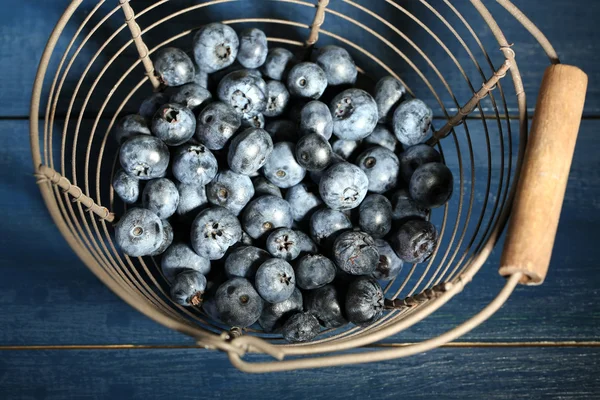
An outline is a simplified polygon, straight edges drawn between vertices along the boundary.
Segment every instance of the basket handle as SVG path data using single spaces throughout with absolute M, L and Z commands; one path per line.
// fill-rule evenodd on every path
M 505 244 L 502 255 L 499 272 L 503 276 L 510 276 L 520 271 L 523 275 L 519 283 L 529 285 L 540 285 L 544 280 L 548 269 L 578 132 L 582 115 L 587 86 L 587 75 L 577 67 L 559 64 L 547 67 L 540 89 L 515 197 Z

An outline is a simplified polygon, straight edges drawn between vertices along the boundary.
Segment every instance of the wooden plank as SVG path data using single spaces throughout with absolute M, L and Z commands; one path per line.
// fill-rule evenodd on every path
M 0 389 L 5 399 L 38 398 L 56 399 L 63 398 L 171 398 L 185 399 L 213 397 L 223 399 L 293 399 L 308 396 L 313 399 L 329 399 L 333 398 L 428 399 L 435 397 L 454 399 L 476 398 L 497 399 L 527 398 L 597 399 L 600 391 L 600 382 L 597 378 L 600 350 L 596 348 L 457 348 L 436 350 L 404 359 L 372 364 L 315 370 L 305 370 L 263 375 L 244 374 L 232 368 L 224 354 L 205 350 L 45 351 L 7 351 L 0 354 Z M 267 360 L 266 357 L 252 356 L 252 360 Z

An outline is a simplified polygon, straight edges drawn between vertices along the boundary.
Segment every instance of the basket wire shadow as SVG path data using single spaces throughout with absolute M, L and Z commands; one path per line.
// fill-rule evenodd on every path
M 250 8 L 233 0 L 217 0 L 200 2 L 127 0 L 111 1 L 72 0 L 51 34 L 39 65 L 31 102 L 30 126 L 31 146 L 35 175 L 48 210 L 67 242 L 94 274 L 130 305 L 161 324 L 193 337 L 201 346 L 226 352 L 234 366 L 249 373 L 320 367 L 387 360 L 419 353 L 452 341 L 481 324 L 501 307 L 518 284 L 533 285 L 542 283 L 546 275 L 580 121 L 588 77 L 576 67 L 562 65 L 550 43 L 525 15 L 508 0 L 496 0 L 500 7 L 516 18 L 541 46 L 550 61 L 542 82 L 530 133 L 525 92 L 513 47 L 483 0 L 471 0 L 459 6 L 449 0 L 439 1 L 311 1 L 289 0 L 254 2 Z M 405 272 L 385 287 L 390 311 L 376 323 L 365 328 L 351 327 L 325 332 L 310 344 L 286 345 L 280 338 L 251 329 L 225 328 L 200 311 L 179 306 L 169 299 L 168 288 L 154 258 L 131 258 L 121 253 L 114 244 L 112 227 L 121 204 L 115 201 L 110 183 L 117 164 L 117 148 L 110 134 L 117 118 L 132 110 L 151 89 L 160 90 L 150 56 L 162 46 L 176 45 L 189 50 L 192 33 L 210 18 L 210 10 L 219 8 L 235 17 L 222 22 L 237 28 L 248 24 L 265 29 L 271 46 L 284 46 L 305 55 L 318 43 L 344 45 L 355 58 L 361 76 L 372 81 L 388 73 L 403 81 L 410 94 L 428 101 L 436 114 L 430 145 L 435 145 L 458 179 L 453 201 L 431 216 L 440 230 L 440 241 L 428 264 L 405 267 Z M 483 310 L 456 327 L 436 337 L 410 345 L 380 344 L 384 340 L 428 317 L 460 292 L 482 267 L 506 225 L 512 214 L 500 265 L 500 274 L 507 278 L 504 288 Z M 489 54 L 473 25 L 475 17 L 481 18 L 498 44 Z M 251 352 L 266 353 L 277 360 L 269 362 L 248 362 L 242 356 Z M 454 74 L 446 78 L 437 67 L 443 63 L 454 67 Z M 503 77 L 512 81 L 512 88 L 502 86 Z M 510 105 L 516 105 L 517 117 L 512 117 Z M 372 348 L 358 352 L 351 350 L 367 346 Z M 443 29 L 444 35 L 434 34 L 434 29 Z M 469 64 L 460 64 L 457 54 Z M 363 47 L 366 36 L 372 43 Z

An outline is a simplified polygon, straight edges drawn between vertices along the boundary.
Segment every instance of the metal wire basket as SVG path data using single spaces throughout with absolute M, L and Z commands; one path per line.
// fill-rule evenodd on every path
M 72 0 L 51 35 L 39 65 L 32 95 L 30 129 L 33 164 L 43 198 L 53 218 L 72 249 L 107 286 L 136 309 L 160 323 L 194 337 L 203 347 L 225 351 L 235 366 L 249 373 L 340 365 L 392 359 L 426 351 L 455 339 L 482 323 L 504 303 L 518 283 L 535 286 L 545 279 L 582 111 L 588 78 L 578 68 L 562 65 L 548 40 L 509 0 L 457 2 L 446 0 L 309 1 L 291 0 L 239 2 L 233 0 L 189 1 Z M 266 31 L 271 45 L 286 46 L 303 55 L 316 45 L 335 43 L 350 50 L 364 79 L 375 80 L 388 73 L 402 80 L 411 94 L 429 102 L 436 115 L 430 144 L 436 146 L 458 179 L 453 201 L 432 216 L 440 230 L 440 242 L 427 265 L 413 265 L 384 289 L 395 308 L 375 324 L 364 328 L 352 327 L 324 332 L 316 341 L 299 345 L 285 345 L 277 337 L 252 330 L 226 329 L 197 310 L 185 309 L 169 300 L 167 287 L 153 257 L 133 259 L 120 253 L 114 244 L 112 223 L 121 205 L 115 202 L 111 186 L 118 150 L 109 133 L 119 116 L 136 109 L 141 99 L 160 87 L 151 62 L 152 53 L 169 44 L 190 50 L 192 32 L 211 20 L 211 15 L 228 15 L 224 23 L 240 28 L 250 24 Z M 499 272 L 508 280 L 496 298 L 473 318 L 437 337 L 407 346 L 378 348 L 354 352 L 350 350 L 377 343 L 423 320 L 461 291 L 487 260 L 513 210 Z M 512 15 L 534 36 L 551 61 L 541 86 L 530 134 L 524 85 L 515 56 L 518 43 L 513 47 L 489 9 L 493 6 Z M 267 353 L 279 361 L 251 363 L 242 358 L 247 352 Z M 486 49 L 480 36 L 491 33 L 499 45 Z M 441 74 L 440 65 L 452 67 L 450 75 Z M 513 83 L 503 87 L 500 81 L 505 78 Z M 511 114 L 511 105 L 516 106 L 517 118 Z

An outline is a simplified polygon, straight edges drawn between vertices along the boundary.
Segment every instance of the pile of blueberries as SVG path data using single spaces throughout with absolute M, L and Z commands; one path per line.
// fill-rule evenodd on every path
M 453 193 L 453 177 L 436 150 L 424 143 L 430 130 L 432 111 L 422 100 L 410 98 L 403 84 L 392 76 L 382 78 L 369 92 L 356 87 L 357 67 L 346 49 L 331 45 L 316 49 L 300 58 L 285 48 L 269 48 L 263 31 L 253 28 L 237 33 L 230 27 L 216 22 L 205 26 L 193 36 L 193 59 L 178 48 L 162 48 L 154 57 L 155 74 L 164 89 L 142 102 L 138 114 L 124 116 L 115 127 L 115 135 L 120 144 L 120 170 L 113 176 L 113 190 L 129 207 L 116 226 L 116 242 L 128 256 L 161 256 L 161 271 L 170 285 L 172 300 L 183 306 L 196 307 L 211 318 L 231 327 L 249 327 L 258 322 L 263 331 L 281 333 L 289 343 L 313 340 L 323 328 L 336 328 L 349 323 L 364 327 L 378 320 L 388 306 L 380 282 L 396 278 L 405 263 L 420 263 L 429 258 L 437 244 L 437 230 L 427 219 L 431 208 L 443 206 Z

